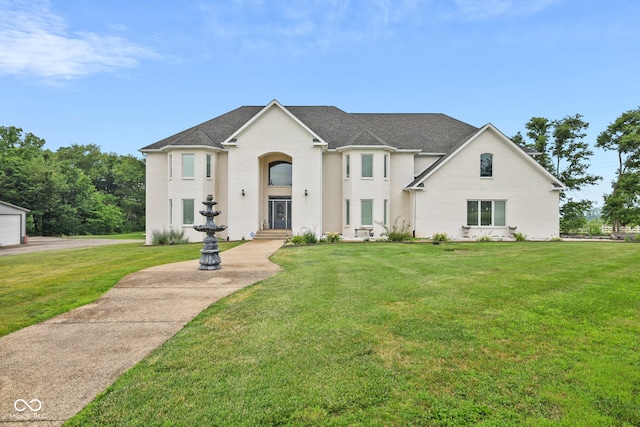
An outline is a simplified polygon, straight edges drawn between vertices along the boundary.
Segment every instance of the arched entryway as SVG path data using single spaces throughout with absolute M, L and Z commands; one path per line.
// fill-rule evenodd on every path
M 261 192 L 263 196 L 263 201 L 262 205 L 263 229 L 280 229 L 287 230 L 291 229 L 292 219 L 292 173 L 293 167 L 291 157 L 283 153 L 271 153 L 261 158 Z

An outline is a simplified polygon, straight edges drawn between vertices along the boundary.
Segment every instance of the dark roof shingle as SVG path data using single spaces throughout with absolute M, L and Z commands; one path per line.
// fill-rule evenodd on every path
M 347 113 L 333 106 L 290 106 L 285 108 L 328 144 L 329 150 L 351 145 L 386 145 L 401 149 L 409 149 L 432 153 L 445 153 L 462 140 L 467 138 L 479 129 L 443 114 L 389 114 L 367 113 Z M 156 150 L 168 146 L 193 145 L 224 148 L 221 144 L 265 107 L 257 106 L 244 106 L 145 147 L 140 150 Z

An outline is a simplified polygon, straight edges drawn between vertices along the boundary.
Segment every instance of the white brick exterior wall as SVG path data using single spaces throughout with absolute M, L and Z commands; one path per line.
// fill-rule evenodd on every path
M 348 237 L 354 236 L 356 227 L 372 226 L 377 237 L 383 232 L 384 206 L 387 200 L 386 222 L 391 227 L 395 219 L 410 224 L 417 237 L 430 237 L 435 233 L 446 233 L 454 239 L 475 239 L 484 235 L 500 238 L 512 236 L 510 226 L 532 239 L 548 239 L 559 235 L 558 191 L 551 183 L 560 184 L 528 156 L 491 126 L 487 126 L 457 152 L 442 162 L 425 178 L 421 187 L 406 188 L 418 175 L 442 156 L 420 154 L 416 151 L 401 151 L 385 146 L 346 146 L 336 150 L 327 150 L 312 132 L 275 102 L 269 106 L 233 135 L 233 141 L 223 150 L 212 148 L 177 146 L 147 153 L 147 242 L 150 243 L 151 231 L 183 228 L 191 241 L 202 241 L 203 234 L 182 223 L 182 199 L 194 199 L 194 224 L 203 224 L 204 218 L 198 213 L 207 194 L 213 194 L 222 214 L 215 219 L 217 224 L 228 225 L 227 231 L 217 234 L 220 239 L 249 239 L 269 221 L 269 196 L 290 197 L 292 210 L 291 230 L 294 234 L 313 229 L 318 236 L 328 232 L 339 232 Z M 467 227 L 467 200 L 504 200 L 506 204 L 506 225 L 499 227 Z M 268 186 L 269 163 L 282 160 L 292 164 L 292 185 L 279 187 Z M 493 153 L 493 177 L 480 178 L 480 155 L 484 153 Z M 182 178 L 182 154 L 194 154 L 194 178 Z M 373 200 L 373 224 L 361 224 L 361 200 Z M 373 155 L 373 178 L 362 177 L 362 154 Z M 205 177 L 206 155 L 211 155 L 212 178 Z M 346 223 L 345 200 L 350 200 L 350 225 Z M 346 156 L 350 157 L 350 176 L 346 177 Z M 387 160 L 387 176 L 383 176 L 385 156 Z M 172 222 L 168 221 L 170 202 L 172 206 Z
M 446 232 L 450 237 L 475 239 L 484 235 L 489 235 L 495 238 L 512 236 L 507 226 L 517 227 L 516 231 L 525 234 L 530 239 L 548 239 L 559 235 L 558 191 L 554 191 L 549 178 L 530 162 L 526 155 L 513 145 L 504 143 L 493 131 L 489 130 L 482 134 L 474 141 L 464 148 L 424 182 L 424 192 L 416 191 L 416 234 L 421 237 L 429 237 L 436 233 Z M 471 227 L 466 234 L 462 226 L 467 224 L 467 200 L 506 200 L 506 227 Z M 480 178 L 480 157 L 481 153 L 493 153 L 493 178 Z

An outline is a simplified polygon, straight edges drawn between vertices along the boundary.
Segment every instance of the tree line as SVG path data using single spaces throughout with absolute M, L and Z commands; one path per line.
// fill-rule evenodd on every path
M 0 127 L 0 200 L 29 209 L 30 213 L 27 220 L 27 234 L 43 236 L 68 235 L 106 234 L 144 230 L 145 202 L 145 162 L 135 156 L 101 152 L 100 147 L 93 144 L 62 147 L 54 152 L 44 148 L 45 140 L 14 126 Z
M 532 117 L 525 125 L 525 137 L 519 131 L 511 140 L 536 152 L 535 159 L 546 169 L 562 181 L 566 186 L 566 190 L 561 193 L 560 219 L 560 229 L 562 233 L 571 233 L 584 228 L 587 223 L 587 214 L 593 207 L 593 200 L 576 200 L 573 196 L 576 192 L 603 179 L 587 172 L 593 152 L 584 140 L 589 125 L 580 114 L 559 119 L 551 120 L 544 117 Z M 601 212 L 602 219 L 612 225 L 616 233 L 624 226 L 640 225 L 640 108 L 626 111 L 598 135 L 595 146 L 599 148 L 617 153 L 619 162 L 612 185 L 612 191 L 604 196 Z

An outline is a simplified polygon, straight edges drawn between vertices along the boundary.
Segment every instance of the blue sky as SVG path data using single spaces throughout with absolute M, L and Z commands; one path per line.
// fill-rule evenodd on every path
M 137 149 L 243 105 L 264 105 L 275 99 L 286 105 L 334 105 L 348 112 L 441 112 L 478 127 L 490 122 L 511 137 L 534 115 L 556 119 L 580 113 L 590 125 L 586 140 L 590 143 L 621 113 L 640 106 L 640 3 L 636 0 L 281 0 L 71 0 L 0 0 L 0 126 L 18 126 L 47 140 L 47 148 L 94 143 L 104 151 L 138 155 Z M 590 172 L 604 176 L 603 182 L 580 195 L 600 203 L 614 176 L 617 156 L 596 149 Z

